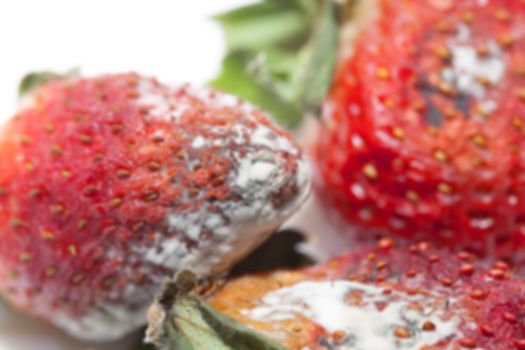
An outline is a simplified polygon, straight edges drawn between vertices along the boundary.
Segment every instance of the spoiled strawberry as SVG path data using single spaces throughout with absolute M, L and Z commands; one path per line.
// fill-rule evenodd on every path
M 198 90 L 190 87 L 170 88 L 154 80 L 133 73 L 89 78 L 71 78 L 50 83 L 26 96 L 24 106 L 0 133 L 0 289 L 6 298 L 22 310 L 51 322 L 78 337 L 99 340 L 116 338 L 145 323 L 147 306 L 163 279 L 181 268 L 190 268 L 200 275 L 207 276 L 223 272 L 254 248 L 299 207 L 308 189 L 308 176 L 304 160 L 289 134 L 276 128 L 264 114 L 234 97 L 212 90 Z

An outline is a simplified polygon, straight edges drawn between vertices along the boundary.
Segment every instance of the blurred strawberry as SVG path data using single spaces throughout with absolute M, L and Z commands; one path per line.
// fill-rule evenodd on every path
M 50 83 L 25 97 L 20 111 L 0 132 L 0 289 L 3 295 L 21 310 L 44 319 L 80 338 L 102 340 L 116 338 L 145 323 L 145 310 L 163 279 L 181 268 L 190 268 L 202 277 L 221 273 L 253 249 L 298 208 L 308 189 L 308 179 L 303 158 L 288 134 L 274 127 L 263 114 L 234 97 L 210 90 L 195 90 L 188 87 L 173 89 L 133 73 L 85 79 L 73 78 Z
M 352 47 L 350 57 L 340 62 L 334 85 L 324 109 L 324 124 L 316 144 L 316 155 L 320 181 L 319 194 L 351 223 L 381 234 L 388 232 L 410 239 L 427 239 L 452 246 L 472 249 L 477 252 L 507 256 L 522 250 L 525 244 L 525 159 L 521 150 L 525 144 L 525 1 L 492 0 L 482 1 L 415 0 L 399 1 L 379 0 L 378 17 L 364 25 L 355 42 L 342 42 L 347 48 Z
M 383 239 L 376 248 L 358 250 L 335 259 L 323 265 L 298 271 L 282 271 L 240 278 L 228 283 L 211 298 L 210 302 L 216 309 L 294 350 L 307 349 L 426 349 L 430 350 L 451 349 L 475 349 L 493 350 L 525 348 L 525 315 L 523 311 L 525 286 L 521 280 L 514 280 L 505 263 L 497 263 L 490 269 L 482 268 L 469 253 L 451 254 L 426 243 L 415 244 L 408 249 L 393 248 L 391 240 Z

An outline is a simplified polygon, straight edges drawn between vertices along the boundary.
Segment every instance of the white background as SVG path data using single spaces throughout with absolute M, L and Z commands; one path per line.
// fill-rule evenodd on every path
M 23 75 L 31 71 L 46 69 L 62 71 L 79 66 L 85 75 L 127 71 L 132 70 L 144 74 L 157 76 L 160 80 L 169 83 L 193 82 L 204 83 L 217 72 L 223 52 L 222 36 L 218 27 L 211 19 L 212 15 L 241 4 L 252 2 L 248 0 L 86 0 L 0 0 L 0 121 L 4 121 L 15 112 L 17 100 L 16 96 L 18 82 Z M 0 350 L 122 350 L 131 350 L 125 343 L 102 346 L 77 343 L 65 337 L 59 332 L 36 321 L 10 313 L 0 305 Z
M 144 74 L 157 76 L 161 81 L 172 83 L 191 81 L 199 83 L 207 81 L 217 70 L 223 50 L 221 31 L 211 19 L 213 15 L 230 8 L 254 1 L 246 0 L 48 0 L 0 0 L 0 121 L 14 112 L 16 104 L 16 91 L 19 80 L 27 72 L 46 69 L 62 71 L 79 66 L 85 75 L 133 70 Z

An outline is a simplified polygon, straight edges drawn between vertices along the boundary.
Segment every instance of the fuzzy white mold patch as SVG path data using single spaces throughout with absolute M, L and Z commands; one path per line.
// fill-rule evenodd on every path
M 273 131 L 269 128 L 265 126 L 260 126 L 252 133 L 250 140 L 250 145 L 260 146 L 264 146 L 271 150 L 280 151 L 284 151 L 294 155 L 297 155 L 299 151 L 290 141 L 290 140 L 284 137 L 278 135 Z
M 204 203 L 198 208 L 190 208 L 185 211 L 177 211 L 169 213 L 166 220 L 171 230 L 178 233 L 171 243 L 160 242 L 145 253 L 149 262 L 174 270 L 190 266 L 197 273 L 206 275 L 223 271 L 239 258 L 246 254 L 263 240 L 297 210 L 309 192 L 309 169 L 305 159 L 301 156 L 298 148 L 286 137 L 268 126 L 261 124 L 254 107 L 233 96 L 205 88 L 198 89 L 187 86 L 180 88 L 176 103 L 174 97 L 163 95 L 159 98 L 158 87 L 154 81 L 144 80 L 139 85 L 139 105 L 148 108 L 151 117 L 176 123 L 187 110 L 192 108 L 196 99 L 216 109 L 234 107 L 242 113 L 243 120 L 229 128 L 215 125 L 203 126 L 203 135 L 195 135 L 191 141 L 191 146 L 196 150 L 220 146 L 213 152 L 220 152 L 233 159 L 235 165 L 226 182 L 235 192 L 241 200 L 212 203 Z M 275 208 L 271 197 L 290 184 L 296 188 L 298 193 L 281 207 Z M 286 157 L 293 157 L 296 161 L 297 172 L 291 173 L 285 167 Z M 185 251 L 183 247 L 188 238 L 197 245 Z M 204 229 L 212 233 L 211 239 L 199 239 Z M 247 126 L 256 124 L 255 128 Z M 235 147 L 227 147 L 234 143 Z
M 138 98 L 135 103 L 140 107 L 148 109 L 148 116 L 154 118 L 173 122 L 178 120 L 188 111 L 193 110 L 195 100 L 200 101 L 213 108 L 229 108 L 234 107 L 242 111 L 247 114 L 252 113 L 255 109 L 252 105 L 243 101 L 235 96 L 204 87 L 197 88 L 190 85 L 184 85 L 175 90 L 177 94 L 166 93 L 164 87 L 160 85 L 155 81 L 151 79 L 141 79 L 138 85 Z
M 171 213 L 167 219 L 171 228 L 187 238 L 196 240 L 197 246 L 173 258 L 171 249 L 162 249 L 161 258 L 156 257 L 155 262 L 169 269 L 177 270 L 181 268 L 190 267 L 199 275 L 208 275 L 222 272 L 264 240 L 292 214 L 299 208 L 309 191 L 309 170 L 305 160 L 300 159 L 297 164 L 297 170 L 292 179 L 284 169 L 284 160 L 265 150 L 260 150 L 242 157 L 235 155 L 238 159 L 237 171 L 231 173 L 228 182 L 240 197 L 240 201 L 228 201 L 217 203 L 208 203 L 195 210 Z M 287 203 L 283 207 L 275 208 L 270 197 L 291 181 L 296 185 L 299 192 Z M 208 240 L 197 240 L 203 227 L 213 233 Z M 219 208 L 219 213 L 213 213 L 212 207 Z M 179 235 L 173 240 L 182 239 Z
M 441 76 L 447 81 L 455 85 L 460 92 L 476 97 L 477 99 L 481 99 L 485 97 L 485 86 L 480 82 L 480 78 L 486 80 L 492 84 L 496 84 L 501 81 L 504 75 L 506 67 L 506 63 L 501 49 L 497 43 L 492 40 L 487 43 L 487 55 L 481 55 L 475 47 L 467 43 L 471 36 L 470 29 L 466 25 L 462 24 L 458 28 L 456 37 L 449 42 L 449 46 L 452 56 L 452 63 L 450 67 L 444 69 Z
M 450 339 L 459 335 L 460 317 L 444 318 L 444 310 L 436 309 L 429 299 L 419 296 L 410 296 L 398 293 L 386 295 L 381 288 L 349 281 L 338 280 L 336 281 L 311 281 L 303 282 L 271 292 L 262 298 L 259 306 L 254 309 L 242 311 L 246 316 L 258 321 L 282 321 L 297 318 L 298 315 L 309 318 L 331 332 L 343 330 L 348 336 L 344 343 L 333 348 L 339 350 L 354 350 L 358 349 L 375 350 L 395 349 L 416 350 L 435 344 L 441 340 Z M 400 338 L 395 336 L 394 329 L 402 327 L 410 331 L 410 337 Z M 427 321 L 432 322 L 436 327 L 434 331 L 422 331 L 422 324 Z M 353 304 L 350 300 L 352 293 L 359 293 L 359 301 Z M 413 307 L 413 302 L 424 307 L 422 309 Z

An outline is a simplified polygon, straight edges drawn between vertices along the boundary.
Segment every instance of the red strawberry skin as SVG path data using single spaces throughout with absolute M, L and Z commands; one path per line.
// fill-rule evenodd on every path
M 243 277 L 227 284 L 211 299 L 211 303 L 219 310 L 287 345 L 291 350 L 310 349 L 426 349 L 430 350 L 459 349 L 507 350 L 522 349 L 525 339 L 525 316 L 523 312 L 525 285 L 513 277 L 506 264 L 500 262 L 487 269 L 470 253 L 453 254 L 425 242 L 412 245 L 408 248 L 395 248 L 392 240 L 382 239 L 376 248 L 361 248 L 321 265 L 299 271 L 281 271 L 254 276 Z M 367 310 L 367 315 L 375 314 L 373 323 L 366 319 L 356 322 L 350 318 L 356 308 Z M 336 309 L 330 291 L 345 287 L 348 292 L 339 293 Z M 326 330 L 324 323 L 335 329 Z
M 223 272 L 262 241 L 297 208 L 307 192 L 308 179 L 303 158 L 288 134 L 275 128 L 263 114 L 233 97 L 209 90 L 196 91 L 188 87 L 173 89 L 136 74 L 123 74 L 86 79 L 74 79 L 52 83 L 31 94 L 20 111 L 0 132 L 0 289 L 6 298 L 22 310 L 49 321 L 78 337 L 99 340 L 119 337 L 145 322 L 145 310 L 163 279 L 182 267 L 191 268 L 201 275 L 211 275 Z
M 316 155 L 320 176 L 319 194 L 350 222 L 381 233 L 388 232 L 410 239 L 426 239 L 449 245 L 501 256 L 512 255 L 523 248 L 525 209 L 525 159 L 520 151 L 524 147 L 525 65 L 525 1 L 488 0 L 442 1 L 437 0 L 411 1 L 386 1 L 378 1 L 380 15 L 364 27 L 350 57 L 341 62 L 332 91 L 324 108 L 324 124 L 316 145 Z

